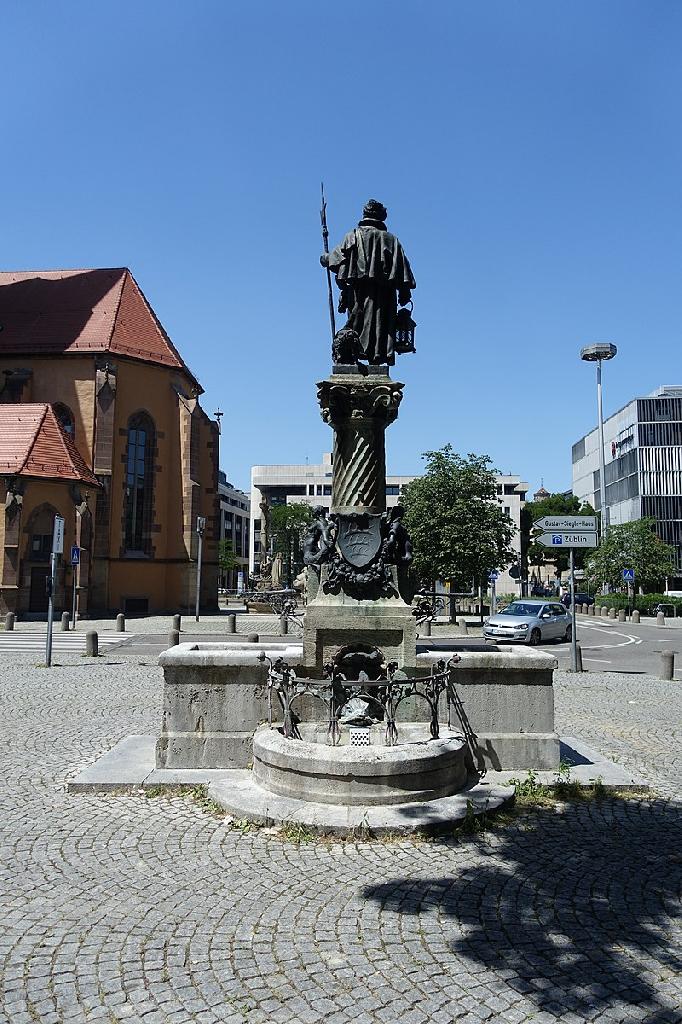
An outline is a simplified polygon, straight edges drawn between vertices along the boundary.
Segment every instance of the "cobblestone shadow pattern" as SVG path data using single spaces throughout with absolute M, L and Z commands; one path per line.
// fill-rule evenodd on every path
M 681 857 L 680 805 L 673 800 L 582 805 L 542 814 L 506 830 L 458 843 L 294 844 L 258 831 L 242 832 L 204 813 L 188 799 L 67 796 L 64 781 L 127 733 L 156 731 L 161 697 L 161 673 L 154 665 L 116 664 L 115 653 L 95 663 L 77 658 L 48 671 L 19 656 L 0 665 L 4 740 L 0 748 L 0 1021 L 15 1024 L 130 1024 L 271 1024 L 330 1024 L 523 1022 L 646 1021 L 650 1024 L 678 1024 L 682 1021 L 678 905 Z

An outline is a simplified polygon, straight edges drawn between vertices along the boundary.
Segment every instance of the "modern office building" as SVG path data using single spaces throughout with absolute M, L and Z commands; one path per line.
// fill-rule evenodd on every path
M 668 590 L 682 590 L 682 386 L 665 385 L 649 395 L 634 399 L 604 421 L 606 508 L 607 523 L 617 525 L 650 516 L 656 520 L 656 532 L 661 539 L 675 547 L 678 575 L 668 581 Z M 600 483 L 598 430 L 596 426 L 592 431 L 575 443 L 572 450 L 573 472 L 573 493 L 582 500 L 590 502 L 596 510 L 600 510 Z
M 304 502 L 315 506 L 320 505 L 329 508 L 331 504 L 332 482 L 332 454 L 324 453 L 321 464 L 253 466 L 251 473 L 251 537 L 249 561 L 252 572 L 259 572 L 261 548 L 261 505 L 265 499 L 268 507 L 295 502 Z M 512 545 L 520 555 L 520 510 L 525 499 L 528 485 L 515 475 L 500 475 L 497 479 L 497 501 L 510 516 L 516 527 L 516 532 Z M 413 480 L 415 476 L 403 475 L 386 475 L 386 504 L 388 509 L 398 503 L 401 487 Z M 497 582 L 497 593 L 518 592 L 518 583 L 511 578 L 507 571 L 502 571 Z
M 236 566 L 225 573 L 219 568 L 219 585 L 229 590 L 237 590 L 239 573 L 243 573 L 244 586 L 248 579 L 250 523 L 250 503 L 248 495 L 229 482 L 223 470 L 218 473 L 218 488 L 220 511 L 220 540 L 230 540 Z

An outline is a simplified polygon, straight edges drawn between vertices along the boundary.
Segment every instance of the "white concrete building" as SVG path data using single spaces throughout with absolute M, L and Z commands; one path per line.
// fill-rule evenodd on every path
M 250 524 L 250 503 L 248 495 L 229 482 L 223 470 L 218 472 L 218 488 L 220 511 L 219 540 L 231 540 L 236 565 L 234 569 L 225 574 L 219 569 L 218 573 L 220 584 L 230 590 L 236 590 L 239 570 L 243 572 L 245 586 L 248 579 Z
M 661 386 L 650 395 L 634 399 L 604 421 L 604 445 L 607 522 L 616 525 L 647 517 L 655 518 L 658 537 L 675 547 L 679 576 L 668 581 L 669 590 L 682 590 L 682 386 Z M 573 472 L 573 493 L 582 501 L 589 501 L 595 509 L 600 510 L 599 434 L 596 428 L 575 443 L 572 450 Z
M 252 572 L 258 571 L 260 560 L 260 530 L 261 502 L 266 499 L 268 506 L 301 502 L 330 508 L 332 488 L 332 457 L 330 453 L 324 453 L 321 464 L 263 465 L 252 466 L 251 475 L 251 493 L 250 497 L 251 517 L 249 564 Z M 502 475 L 497 478 L 498 502 L 510 516 L 517 530 L 512 545 L 520 558 L 520 510 L 525 498 L 528 485 L 515 475 Z M 386 474 L 386 502 L 388 509 L 398 503 L 401 486 L 413 480 L 414 476 Z M 518 583 L 513 580 L 506 571 L 501 571 L 497 584 L 497 593 L 518 592 Z

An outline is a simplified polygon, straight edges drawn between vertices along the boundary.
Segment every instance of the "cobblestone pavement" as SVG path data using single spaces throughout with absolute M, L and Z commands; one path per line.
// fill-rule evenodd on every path
M 211 816 L 188 797 L 67 796 L 66 779 L 127 733 L 156 731 L 161 695 L 161 671 L 110 655 L 96 662 L 64 655 L 54 669 L 37 668 L 30 657 L 8 655 L 0 662 L 3 735 L 0 783 L 0 1020 L 17 1024 L 88 1022 L 158 1024 L 288 1022 L 343 1024 L 503 1021 L 680 1024 L 682 1017 L 679 898 L 682 872 L 680 729 L 681 687 L 642 676 L 560 676 L 556 693 L 560 730 L 579 735 L 647 774 L 661 794 L 650 799 L 577 803 L 529 814 L 479 836 L 431 842 L 296 843 L 269 832 L 241 829 Z

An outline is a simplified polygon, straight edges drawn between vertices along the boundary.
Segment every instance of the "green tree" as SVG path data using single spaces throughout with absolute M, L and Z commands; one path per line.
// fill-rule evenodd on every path
M 401 498 L 406 510 L 405 522 L 410 534 L 414 550 L 414 571 L 419 581 L 426 582 L 453 580 L 457 590 L 468 590 L 473 583 L 477 585 L 485 580 L 490 570 L 507 566 L 514 558 L 511 541 L 515 531 L 514 524 L 497 502 L 496 477 L 489 458 L 472 454 L 465 457 L 455 453 L 449 444 L 442 449 L 424 453 L 426 473 L 403 487 Z
M 623 569 L 631 568 L 635 569 L 635 585 L 644 592 L 661 591 L 667 577 L 675 574 L 675 552 L 673 547 L 660 540 L 655 533 L 655 519 L 645 518 L 628 523 L 609 527 L 607 535 L 598 548 L 589 553 L 585 562 L 585 569 L 589 583 L 595 587 L 607 582 L 613 590 L 626 590 L 622 576 Z
M 546 516 L 586 515 L 595 516 L 594 508 L 587 503 L 581 503 L 577 496 L 555 493 L 537 501 L 528 502 L 522 507 L 520 519 L 521 533 L 521 555 L 523 578 L 527 579 L 529 566 L 541 566 L 548 562 L 553 562 L 559 577 L 568 569 L 569 561 L 568 549 L 563 550 L 551 549 L 536 542 L 532 537 L 533 523 Z M 583 568 L 586 549 L 575 549 L 575 568 Z
M 225 538 L 219 541 L 218 548 L 218 566 L 221 574 L 222 586 L 225 587 L 227 574 L 236 567 L 237 564 L 231 541 L 230 539 Z
M 282 553 L 284 566 L 284 581 L 287 586 L 291 586 L 293 580 L 302 567 L 302 536 L 313 518 L 313 512 L 311 506 L 305 503 L 295 503 L 272 506 L 270 510 L 269 523 L 270 533 L 273 540 L 273 548 L 275 553 Z

